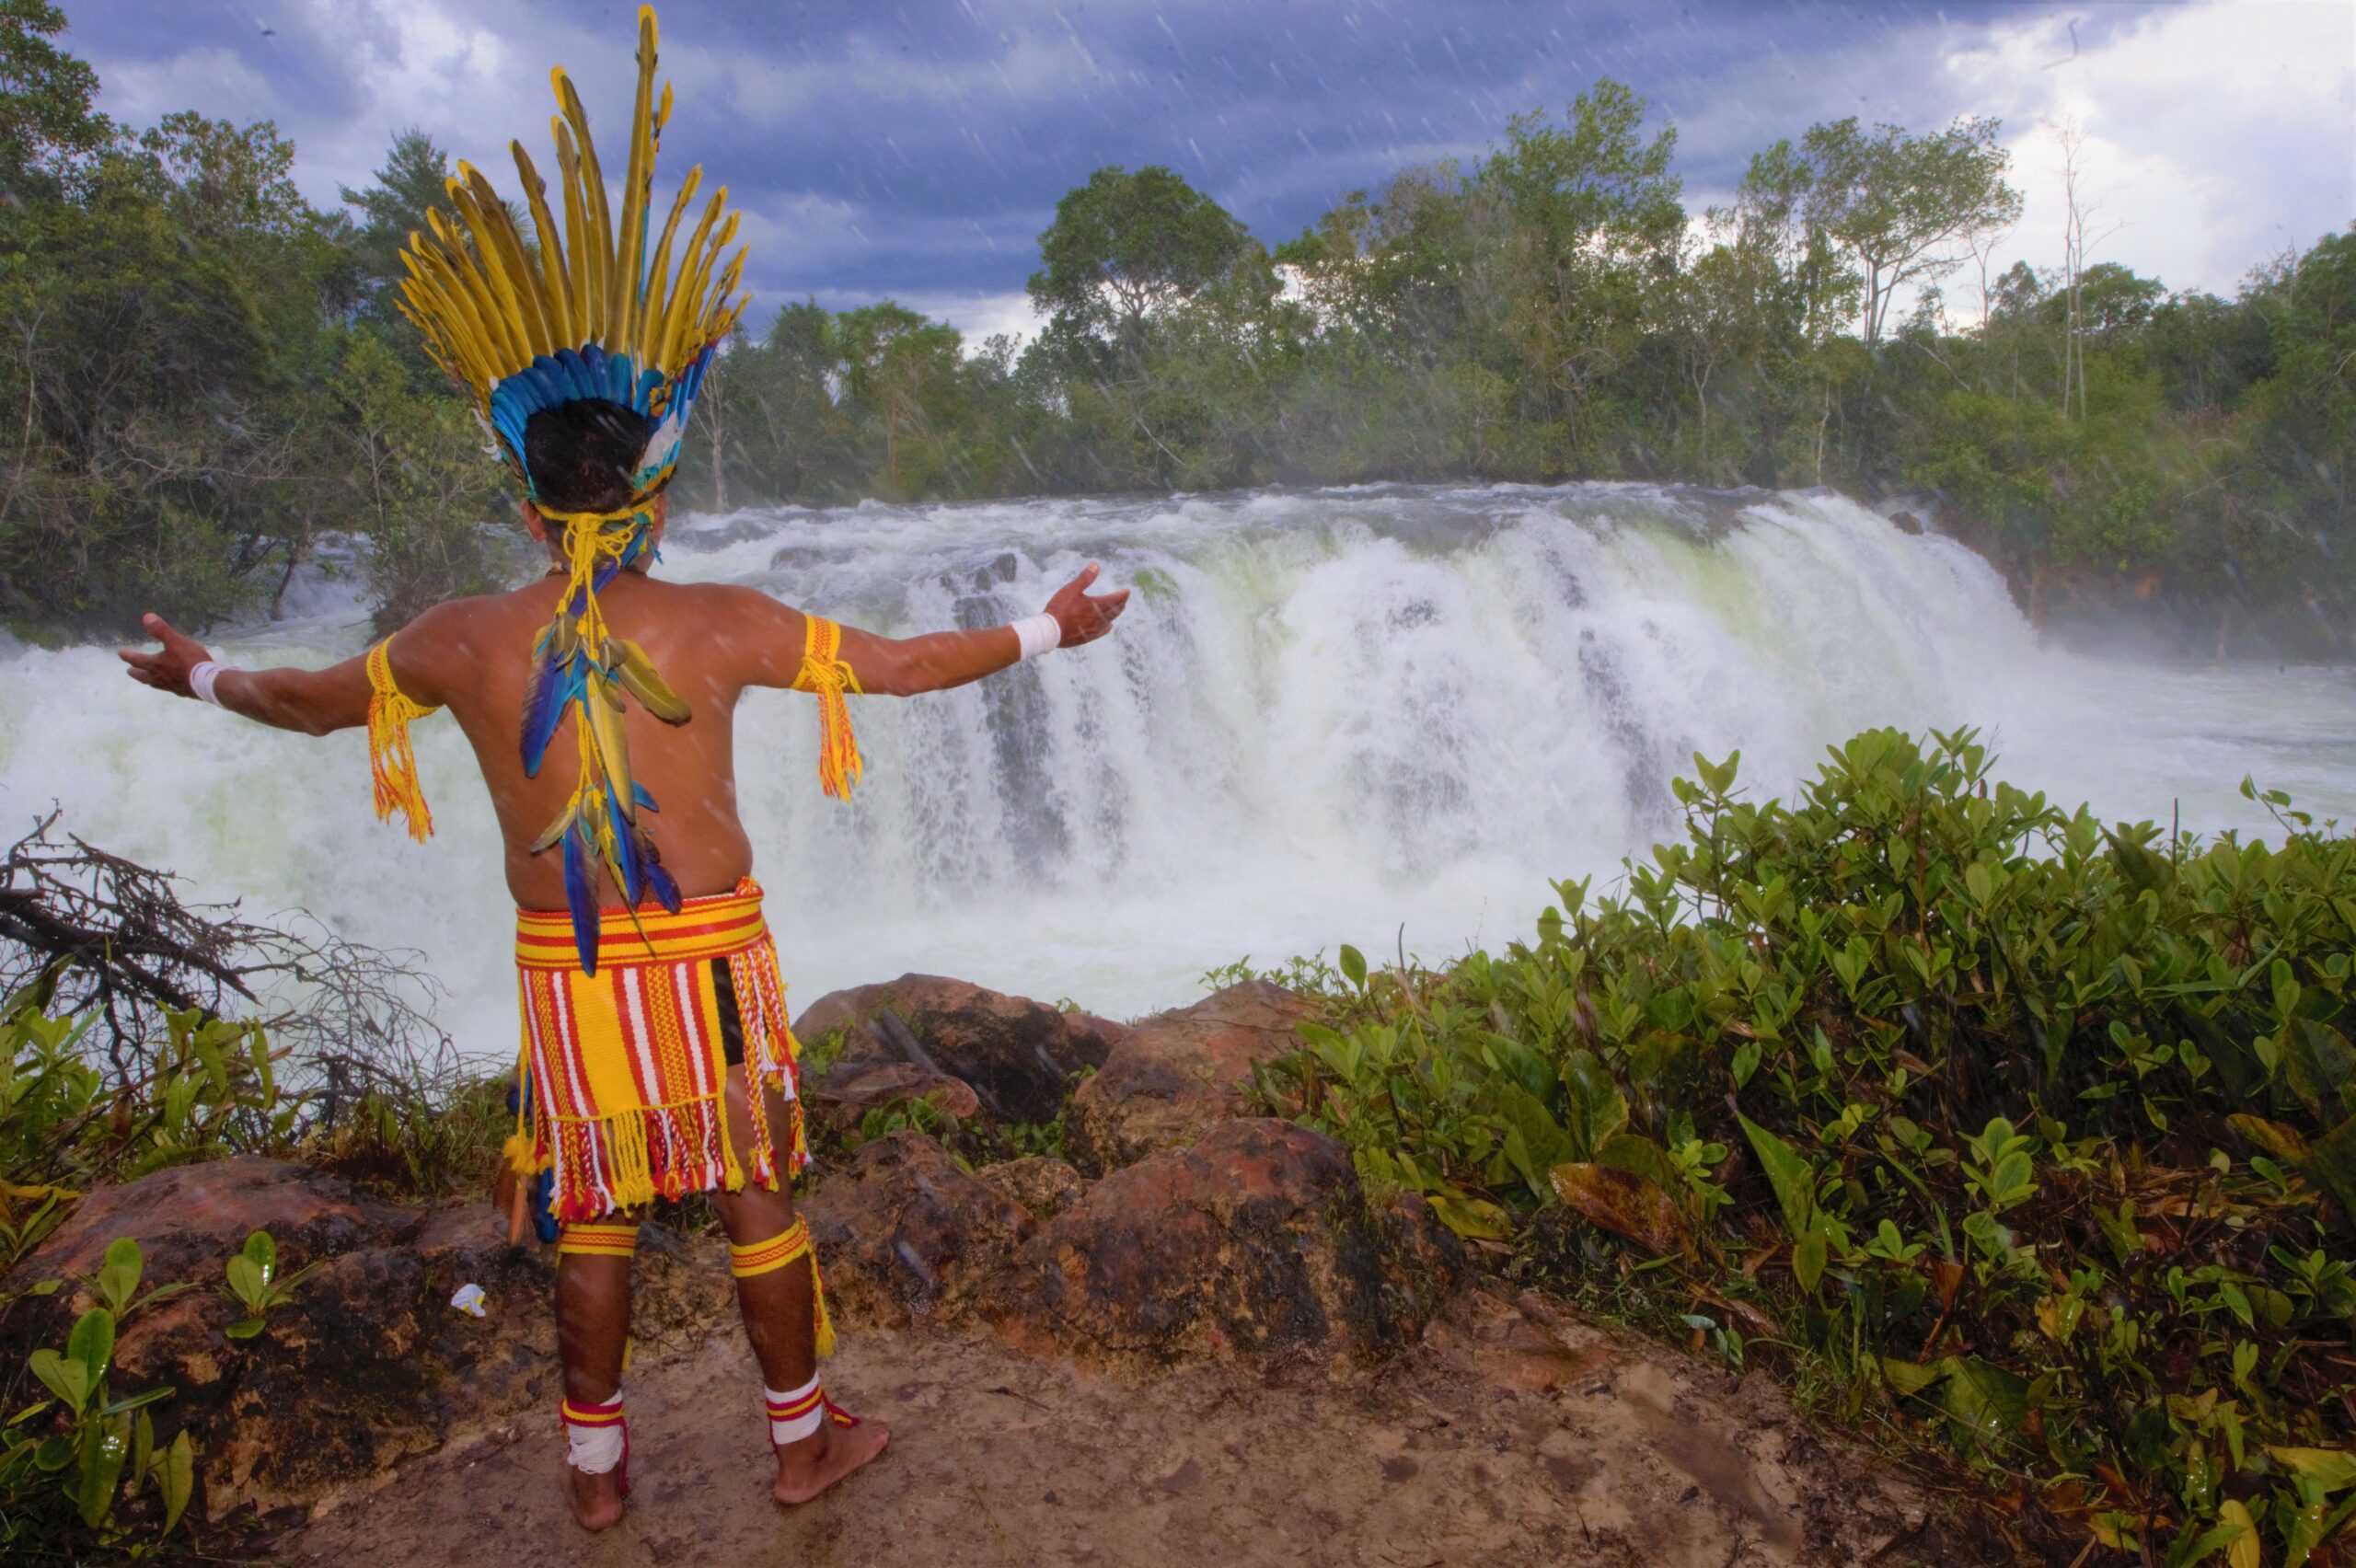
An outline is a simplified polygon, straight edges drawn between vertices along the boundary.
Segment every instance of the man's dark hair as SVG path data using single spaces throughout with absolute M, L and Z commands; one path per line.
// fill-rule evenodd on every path
M 544 508 L 571 513 L 604 512 L 626 506 L 632 496 L 631 481 L 653 427 L 647 416 L 606 399 L 581 399 L 537 411 L 529 417 L 525 427 L 525 458 L 537 500 Z

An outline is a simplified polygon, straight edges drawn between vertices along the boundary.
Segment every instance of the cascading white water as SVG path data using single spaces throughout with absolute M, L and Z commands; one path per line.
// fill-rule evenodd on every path
M 1030 612 L 1087 559 L 1137 594 L 1111 639 L 948 695 L 855 705 L 869 782 L 849 807 L 818 793 L 814 708 L 793 694 L 756 697 L 743 713 L 741 799 L 796 997 L 919 969 L 1122 1015 L 1191 998 L 1204 969 L 1248 953 L 1263 963 L 1345 941 L 1439 958 L 1527 932 L 1553 878 L 1602 872 L 1674 830 L 1671 776 L 1738 747 L 1750 789 L 1787 793 L 1833 743 L 1867 725 L 1981 725 L 2014 780 L 2106 813 L 2207 828 L 2269 825 L 2235 791 L 2246 772 L 2343 820 L 2356 813 L 2356 670 L 2170 667 L 2042 649 L 1984 561 L 1949 539 L 1911 536 L 1839 496 L 1578 487 L 1369 488 L 1180 498 L 754 512 L 680 520 L 667 543 L 664 572 L 754 583 L 794 603 L 884 632 L 990 624 Z M 286 736 L 136 687 L 107 650 L 17 651 L 0 659 L 0 816 L 22 824 L 57 801 L 73 832 L 186 876 L 195 895 L 243 899 L 254 914 L 305 906 L 359 941 L 419 948 L 450 992 L 441 1016 L 470 1053 L 503 1056 L 514 1030 L 494 826 L 462 740 L 445 720 L 421 725 L 417 744 L 440 836 L 423 847 L 372 820 L 362 736 Z M 299 618 L 219 640 L 235 661 L 318 663 L 356 651 L 365 636 L 350 594 L 327 588 Z

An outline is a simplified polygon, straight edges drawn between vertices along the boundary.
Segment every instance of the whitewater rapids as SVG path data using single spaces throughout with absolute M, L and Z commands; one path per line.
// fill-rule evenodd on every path
M 2012 780 L 2118 818 L 2274 830 L 2235 790 L 2246 772 L 2344 822 L 2356 813 L 2356 669 L 2165 665 L 2043 647 L 1985 561 L 1951 539 L 1912 536 L 1838 495 L 1574 487 L 1380 487 L 1148 499 L 750 511 L 678 520 L 659 570 L 680 578 L 753 583 L 799 605 L 886 633 L 995 623 L 1032 612 L 1086 559 L 1136 593 L 1110 639 L 947 695 L 854 703 L 868 782 L 849 806 L 819 794 L 814 705 L 805 696 L 757 693 L 740 713 L 741 798 L 797 1009 L 829 988 L 923 970 L 1122 1016 L 1193 998 L 1204 970 L 1247 954 L 1263 963 L 1343 942 L 1438 960 L 1527 933 L 1555 877 L 1616 878 L 1620 860 L 1676 831 L 1670 778 L 1739 747 L 1748 789 L 1787 795 L 1833 743 L 1867 725 L 1981 725 Z M 194 897 L 242 900 L 249 915 L 305 907 L 358 941 L 420 949 L 447 991 L 439 1016 L 466 1051 L 490 1063 L 514 1050 L 510 920 L 491 815 L 455 725 L 425 721 L 415 741 L 439 836 L 422 847 L 373 820 L 362 732 L 317 740 L 274 732 L 133 685 L 108 649 L 0 651 L 0 825 L 10 836 L 57 801 L 66 828 L 110 850 L 182 872 Z M 364 646 L 364 619 L 349 585 L 310 584 L 288 619 L 217 639 L 232 662 L 324 663 Z

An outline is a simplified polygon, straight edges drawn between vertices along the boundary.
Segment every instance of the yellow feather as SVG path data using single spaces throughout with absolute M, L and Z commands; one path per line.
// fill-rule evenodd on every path
M 547 350 L 547 330 L 537 307 L 537 294 L 524 274 L 520 245 L 516 245 L 502 204 L 473 166 L 462 161 L 458 167 L 461 183 L 455 184 L 452 194 L 473 241 L 472 249 L 514 352 L 522 356 L 515 369 Z
M 529 356 L 509 313 L 502 308 L 494 289 L 479 270 L 463 233 L 438 209 L 429 209 L 428 220 L 444 245 L 439 258 L 470 307 L 470 316 L 488 352 L 493 382 L 528 362 Z M 452 200 L 458 203 L 455 180 Z
M 559 348 L 576 348 L 583 340 L 574 329 L 573 311 L 562 238 L 548 202 L 545 183 L 519 141 L 510 144 L 533 221 L 540 253 L 543 304 L 552 339 Z
M 581 193 L 578 156 L 568 128 L 560 118 L 552 117 L 551 125 L 563 186 L 574 346 L 597 340 L 596 307 L 592 294 L 589 254 L 592 245 Z
M 652 7 L 641 9 L 638 57 L 639 70 L 623 193 L 624 199 L 618 238 L 620 248 L 616 271 L 618 313 L 617 344 L 642 367 L 646 362 L 641 340 L 644 229 L 653 178 L 653 93 L 656 62 L 656 29 Z
M 583 103 L 571 79 L 559 72 L 557 78 L 560 103 L 576 140 L 584 204 L 592 224 L 593 298 L 597 302 L 596 328 L 601 342 L 609 340 L 618 321 L 618 281 L 615 274 L 615 237 L 603 175 Z
M 667 325 L 667 289 L 671 276 L 670 260 L 676 233 L 687 205 L 700 183 L 700 166 L 691 167 L 674 202 L 659 242 L 648 277 L 647 318 L 652 327 L 647 363 L 667 376 L 675 367 L 675 362 L 664 357 L 664 335 Z
M 678 288 L 672 297 L 661 340 L 664 363 L 674 366 L 684 362 L 683 345 L 688 335 L 688 323 L 699 312 L 700 282 L 699 275 L 707 255 L 703 247 L 725 205 L 727 188 L 723 185 L 713 193 L 681 259 Z
M 502 300 L 511 300 L 525 336 L 525 345 L 534 356 L 549 353 L 559 345 L 542 307 L 541 294 L 536 287 L 520 236 L 505 205 L 479 170 L 462 163 L 473 208 L 472 222 L 487 267 L 501 291 Z

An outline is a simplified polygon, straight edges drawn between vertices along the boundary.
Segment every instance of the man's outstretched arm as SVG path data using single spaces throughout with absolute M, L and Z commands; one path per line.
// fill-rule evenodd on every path
M 366 723 L 371 691 L 364 655 L 317 671 L 288 667 L 257 670 L 217 667 L 210 678 L 213 698 L 220 706 L 247 718 L 282 729 L 317 735 Z M 159 651 L 119 651 L 132 678 L 156 689 L 192 698 L 191 675 L 213 660 L 205 648 L 153 613 L 142 617 L 145 628 L 163 644 Z
M 904 639 L 886 638 L 845 626 L 838 656 L 849 665 L 861 691 L 872 695 L 908 696 L 963 686 L 1016 663 L 1022 653 L 1021 637 L 1011 626 L 928 633 Z M 745 651 L 753 664 L 746 685 L 792 686 L 801 672 L 806 642 L 803 613 L 745 589 L 742 611 L 754 625 Z M 1100 573 L 1092 562 L 1050 599 L 1045 613 L 1055 620 L 1060 648 L 1076 647 L 1103 636 L 1129 600 L 1127 589 L 1092 595 L 1086 592 Z

